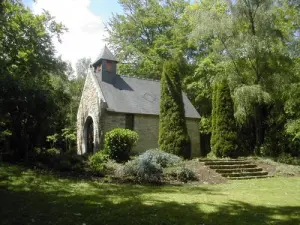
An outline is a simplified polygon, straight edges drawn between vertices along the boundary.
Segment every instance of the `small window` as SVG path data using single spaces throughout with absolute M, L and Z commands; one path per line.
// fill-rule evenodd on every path
M 132 114 L 126 114 L 125 119 L 125 128 L 127 129 L 134 130 L 134 115 Z
M 108 72 L 112 72 L 112 61 L 107 61 L 106 64 L 106 69 Z

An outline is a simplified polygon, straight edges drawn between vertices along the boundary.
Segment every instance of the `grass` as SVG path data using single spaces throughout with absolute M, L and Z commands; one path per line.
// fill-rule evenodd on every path
M 122 184 L 110 184 L 97 181 L 90 181 L 77 179 L 59 178 L 47 173 L 40 173 L 22 167 L 4 164 L 0 166 L 0 223 L 4 225 L 23 224 L 76 224 L 81 225 L 104 224 L 179 224 L 183 225 L 188 224 L 206 225 L 219 224 L 225 225 L 229 224 L 246 225 L 261 224 L 296 225 L 300 224 L 300 178 L 286 178 L 278 177 L 266 179 L 239 181 L 231 181 L 225 184 L 195 186 L 191 185 L 173 186 L 146 186 Z

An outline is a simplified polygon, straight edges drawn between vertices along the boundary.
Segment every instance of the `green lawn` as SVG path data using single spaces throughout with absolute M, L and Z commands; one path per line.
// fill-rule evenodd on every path
M 0 200 L 1 204 L 0 215 L 0 224 L 18 225 L 29 224 L 60 224 L 64 225 L 73 224 L 87 225 L 96 224 L 181 224 L 195 224 L 199 225 L 220 224 L 224 225 L 261 224 L 300 225 L 300 178 L 273 178 L 260 180 L 234 181 L 220 185 L 208 185 L 194 186 L 190 185 L 178 186 L 151 186 L 129 185 L 109 184 L 91 181 L 57 178 L 51 175 L 38 173 L 21 167 L 0 165 Z

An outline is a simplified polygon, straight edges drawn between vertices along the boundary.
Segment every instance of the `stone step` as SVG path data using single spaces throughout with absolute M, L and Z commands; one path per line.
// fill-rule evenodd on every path
M 198 161 L 201 162 L 215 162 L 230 161 L 245 161 L 245 159 L 207 159 L 199 158 Z
M 219 173 L 225 174 L 226 173 L 233 173 L 248 172 L 256 172 L 261 171 L 264 169 L 257 167 L 255 168 L 242 168 L 226 169 L 216 169 L 216 172 Z
M 258 167 L 254 164 L 239 164 L 235 165 L 207 165 L 212 169 L 234 169 L 249 168 L 254 168 Z
M 224 177 L 243 177 L 258 176 L 263 176 L 268 174 L 268 172 L 264 171 L 259 171 L 257 172 L 248 172 L 232 173 L 219 173 Z
M 223 160 L 217 161 L 213 160 L 215 161 L 207 161 L 203 163 L 206 165 L 239 165 L 250 164 L 250 162 L 249 161 L 239 160 L 225 160 L 227 161 Z
M 272 178 L 272 176 L 267 175 L 264 175 L 260 176 L 251 176 L 237 177 L 229 177 L 226 179 L 235 180 L 242 180 L 255 179 L 270 178 Z

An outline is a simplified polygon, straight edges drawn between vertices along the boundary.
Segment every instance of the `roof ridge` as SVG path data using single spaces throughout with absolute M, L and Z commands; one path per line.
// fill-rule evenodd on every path
M 152 78 L 147 78 L 136 76 L 125 75 L 117 74 L 118 75 L 122 77 L 134 78 L 142 80 L 154 81 L 155 82 L 160 82 L 160 80 L 150 79 Z

